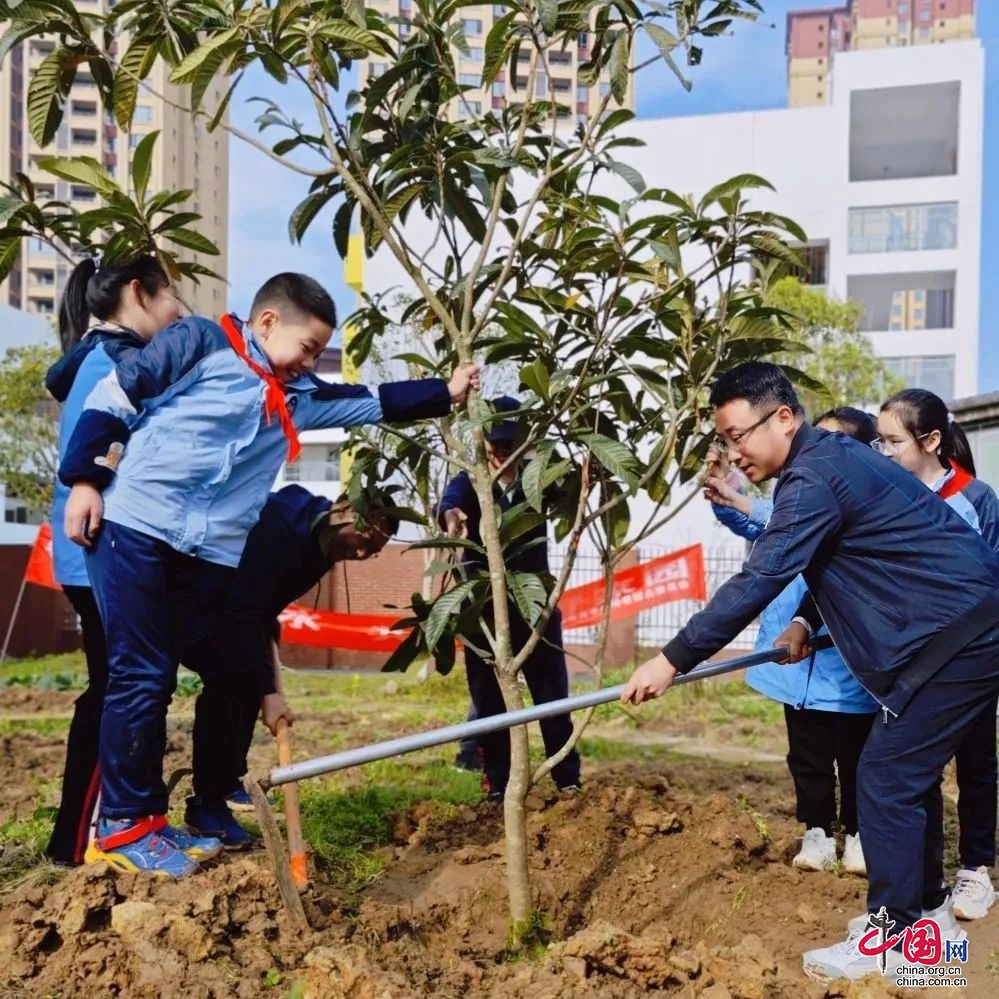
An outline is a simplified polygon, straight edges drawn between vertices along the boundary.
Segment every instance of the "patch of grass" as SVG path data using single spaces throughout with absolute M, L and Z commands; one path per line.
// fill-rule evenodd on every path
M 51 834 L 55 808 L 39 808 L 27 819 L 10 818 L 0 825 L 0 897 L 28 884 L 48 883 L 58 878 L 61 873 L 48 862 L 43 853 Z
M 62 691 L 83 689 L 87 682 L 86 676 L 75 673 L 17 673 L 0 676 L 0 688 L 10 688 L 17 687 L 44 690 Z
M 49 656 L 18 659 L 8 659 L 4 665 L 4 672 L 24 676 L 68 674 L 77 675 L 85 678 L 87 674 L 84 655 L 82 651 Z
M 524 958 L 533 959 L 541 957 L 547 949 L 551 933 L 550 925 L 547 917 L 542 911 L 535 909 L 530 913 L 526 919 L 511 926 L 510 933 L 509 953 L 515 960 Z
M 357 890 L 377 878 L 385 867 L 385 860 L 372 852 L 392 842 L 391 816 L 407 811 L 416 801 L 430 801 L 443 809 L 477 800 L 482 795 L 475 775 L 457 772 L 442 760 L 428 762 L 393 760 L 380 761 L 369 765 L 364 770 L 365 784 L 331 791 L 328 786 L 302 795 L 303 832 L 319 860 L 339 884 L 348 890 Z
M 58 736 L 63 739 L 68 732 L 71 719 L 66 717 L 40 716 L 36 718 L 20 718 L 16 719 L 0 717 L 0 736 L 6 736 L 25 733 L 48 737 Z
M 651 744 L 617 741 L 584 733 L 577 744 L 581 755 L 587 761 L 611 762 L 626 761 L 645 761 L 662 759 L 666 755 L 663 747 Z
M 741 797 L 737 804 L 737 810 L 745 814 L 748 814 L 760 839 L 761 844 L 765 845 L 770 842 L 770 836 L 768 824 L 765 816 L 753 809 L 749 801 L 745 797 Z

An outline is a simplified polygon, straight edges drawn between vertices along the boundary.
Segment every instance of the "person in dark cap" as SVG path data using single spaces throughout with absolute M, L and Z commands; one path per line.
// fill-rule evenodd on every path
M 522 440 L 522 426 L 516 415 L 523 405 L 514 397 L 504 396 L 490 401 L 496 414 L 511 414 L 509 419 L 494 419 L 485 432 L 485 450 L 490 469 L 496 475 L 492 492 L 503 513 L 526 501 L 522 483 L 522 461 L 508 462 Z M 535 705 L 568 697 L 568 678 L 561 627 L 561 611 L 554 611 L 535 649 L 523 664 L 522 673 Z M 465 537 L 481 546 L 479 503 L 469 474 L 462 471 L 448 483 L 438 510 L 439 521 L 450 537 Z M 506 711 L 493 664 L 484 660 L 466 643 L 465 650 L 466 675 L 476 717 L 484 718 Z M 479 737 L 484 789 L 489 800 L 502 801 L 510 773 L 510 739 L 507 730 Z M 523 534 L 503 553 L 507 570 L 542 575 L 550 573 L 545 522 Z M 573 730 L 570 715 L 562 715 L 539 722 L 546 753 L 550 758 L 566 744 Z M 580 786 L 580 757 L 574 748 L 552 771 L 553 780 L 562 791 L 577 792 Z M 511 601 L 510 606 L 511 647 L 515 652 L 525 645 L 532 630 Z M 484 553 L 467 548 L 462 550 L 463 571 L 469 576 L 488 571 Z M 482 615 L 487 625 L 493 627 L 493 608 L 488 604 Z M 489 647 L 483 636 L 473 643 L 479 647 Z M 459 760 L 471 747 L 464 746 Z

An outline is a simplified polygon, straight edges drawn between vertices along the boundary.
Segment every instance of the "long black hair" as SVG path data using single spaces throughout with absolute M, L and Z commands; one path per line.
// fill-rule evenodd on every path
M 89 257 L 79 262 L 71 273 L 66 285 L 59 308 L 59 334 L 63 349 L 67 350 L 85 335 L 91 317 L 106 321 L 116 312 L 120 304 L 122 289 L 137 280 L 146 294 L 153 296 L 161 289 L 170 285 L 170 279 L 157 259 L 150 255 L 143 255 L 122 263 L 104 265 Z
M 950 468 L 950 459 L 972 476 L 977 475 L 968 439 L 960 425 L 953 421 L 946 405 L 940 397 L 925 389 L 909 388 L 896 393 L 882 405 L 881 411 L 894 413 L 904 428 L 913 438 L 918 439 L 936 431 L 940 432 L 941 442 L 937 455 L 943 468 Z

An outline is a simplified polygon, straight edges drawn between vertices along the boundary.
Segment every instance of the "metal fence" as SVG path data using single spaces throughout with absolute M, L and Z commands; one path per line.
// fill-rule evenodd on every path
M 675 601 L 647 609 L 638 615 L 636 641 L 640 648 L 660 647 L 673 638 L 690 617 L 704 606 L 700 601 Z M 747 556 L 746 549 L 738 543 L 729 544 L 705 549 L 704 558 L 708 596 L 713 595 L 721 585 L 739 571 Z M 583 549 L 578 553 L 568 583 L 569 588 L 603 578 L 603 570 L 598 552 Z M 566 632 L 567 639 L 575 644 L 595 643 L 598 629 L 594 627 L 575 629 Z M 732 647 L 752 648 L 757 636 L 758 625 L 755 621 L 732 642 Z M 667 554 L 675 548 L 644 544 L 639 551 L 639 561 L 646 562 Z M 562 546 L 551 551 L 551 566 L 554 573 L 560 572 L 566 549 Z

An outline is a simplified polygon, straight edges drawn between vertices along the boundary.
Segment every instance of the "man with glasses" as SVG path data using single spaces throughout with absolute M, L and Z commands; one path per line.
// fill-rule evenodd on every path
M 823 620 L 852 673 L 882 706 L 882 718 L 875 723 L 858 768 L 858 816 L 869 876 L 868 913 L 885 908 L 901 934 L 925 914 L 936 920 L 945 938 L 962 940 L 943 882 L 943 835 L 939 777 L 969 728 L 999 687 L 999 557 L 953 510 L 904 469 L 850 438 L 810 427 L 788 379 L 776 365 L 751 361 L 720 377 L 711 394 L 716 429 L 732 460 L 752 483 L 775 479 L 773 514 L 743 570 L 725 584 L 660 653 L 633 672 L 621 699 L 636 704 L 664 693 L 675 678 L 724 648 L 800 572 L 810 591 L 791 626 L 774 643 L 787 646 L 793 663 L 809 655 L 808 637 Z M 852 920 L 846 941 L 804 954 L 805 973 L 818 979 L 857 978 L 879 971 L 877 957 L 859 951 L 868 919 Z M 906 962 L 898 949 L 887 957 L 893 968 Z

